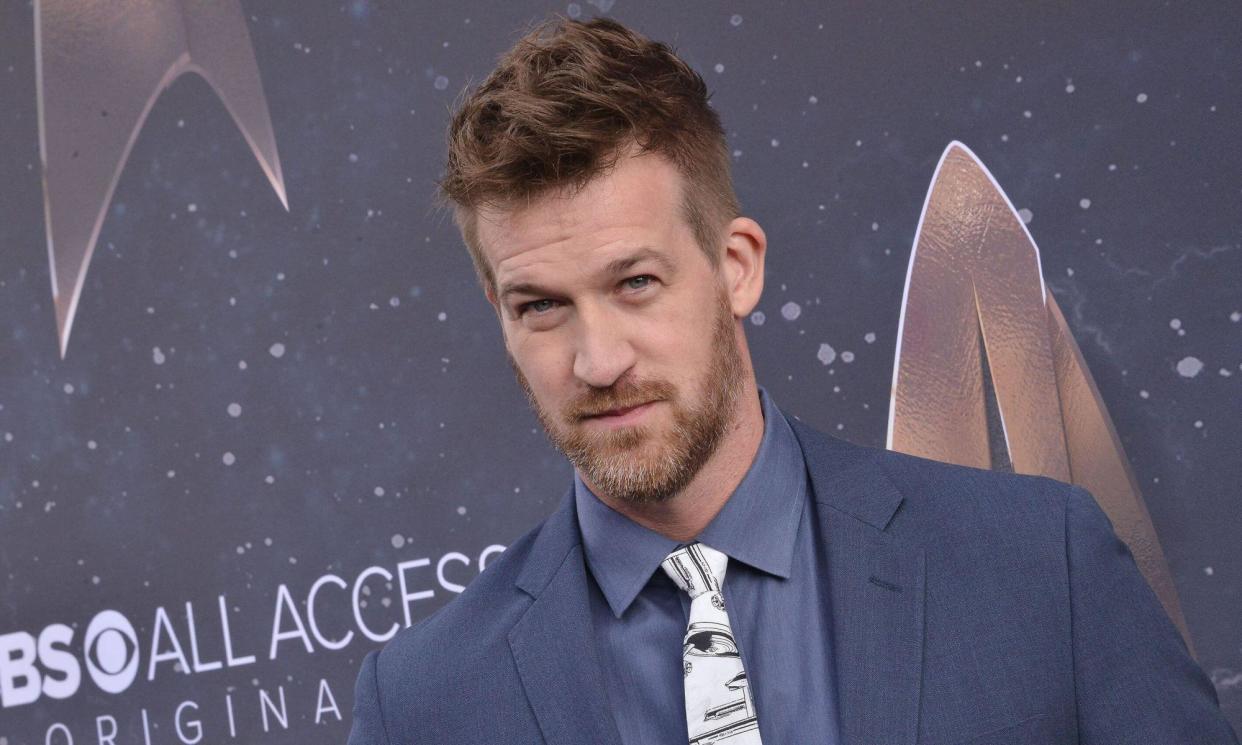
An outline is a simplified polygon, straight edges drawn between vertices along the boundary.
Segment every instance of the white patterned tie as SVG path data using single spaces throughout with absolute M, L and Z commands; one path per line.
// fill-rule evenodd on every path
M 716 742 L 731 745 L 761 745 L 754 702 L 740 655 L 733 634 L 721 591 L 725 577 L 728 559 L 726 555 L 701 543 L 696 542 L 673 551 L 662 563 L 662 568 L 691 599 L 689 622 L 683 645 L 683 664 L 687 726 L 689 745 L 711 745 Z

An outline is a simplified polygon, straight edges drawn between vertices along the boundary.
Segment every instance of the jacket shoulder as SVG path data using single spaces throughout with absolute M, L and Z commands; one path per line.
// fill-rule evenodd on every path
M 855 444 L 799 423 L 796 428 L 803 443 L 808 469 L 814 474 L 816 468 L 845 469 L 853 473 L 851 481 L 861 490 L 878 488 L 875 480 L 882 479 L 900 495 L 900 502 L 888 528 L 893 532 L 918 542 L 937 541 L 949 533 L 960 537 L 978 533 L 991 534 L 1000 531 L 1011 537 L 1031 536 L 1033 532 L 1063 537 L 1066 506 L 1074 492 L 1087 493 L 1081 488 L 1046 476 L 1030 475 L 958 465 L 872 446 Z

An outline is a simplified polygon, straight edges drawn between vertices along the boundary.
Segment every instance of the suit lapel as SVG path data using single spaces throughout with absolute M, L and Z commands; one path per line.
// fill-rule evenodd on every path
M 620 739 L 608 702 L 592 628 L 586 571 L 571 491 L 541 530 L 516 584 L 535 600 L 509 633 L 509 644 L 527 696 L 548 745 L 619 745 Z
M 828 546 L 826 561 L 832 607 L 833 647 L 842 739 L 847 743 L 879 743 L 912 744 L 917 740 L 923 656 L 925 558 L 922 549 L 907 545 L 888 528 L 903 499 L 876 459 L 881 453 L 826 436 L 791 420 L 802 446 L 818 509 L 820 527 Z

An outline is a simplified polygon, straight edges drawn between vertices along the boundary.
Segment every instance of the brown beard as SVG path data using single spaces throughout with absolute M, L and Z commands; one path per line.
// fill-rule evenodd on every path
M 538 403 L 527 380 L 510 356 L 515 375 L 552 444 L 563 453 L 593 487 L 606 496 L 635 503 L 653 503 L 668 500 L 687 486 L 719 446 L 734 419 L 744 368 L 734 329 L 734 320 L 726 297 L 721 295 L 713 331 L 712 356 L 700 386 L 700 401 L 691 407 L 678 398 L 676 388 L 667 381 L 624 376 L 607 388 L 589 388 L 568 404 L 557 420 Z M 652 442 L 658 435 L 646 427 L 634 426 L 616 432 L 588 433 L 581 424 L 588 417 L 608 411 L 626 408 L 653 401 L 663 401 L 672 407 L 673 426 L 661 442 Z M 646 444 L 655 452 L 642 452 Z

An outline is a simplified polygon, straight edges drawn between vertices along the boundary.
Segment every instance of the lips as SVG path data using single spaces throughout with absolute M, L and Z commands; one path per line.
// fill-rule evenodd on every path
M 641 415 L 642 410 L 658 402 L 658 398 L 638 403 L 621 406 L 615 406 L 609 409 L 599 410 L 589 413 L 584 413 L 579 416 L 579 421 L 621 422 L 627 419 L 630 415 L 635 414 Z
M 622 416 L 643 406 L 651 402 L 645 402 L 640 404 L 619 408 L 610 409 L 605 411 L 589 415 L 587 418 L 600 418 L 607 417 Z

